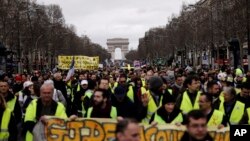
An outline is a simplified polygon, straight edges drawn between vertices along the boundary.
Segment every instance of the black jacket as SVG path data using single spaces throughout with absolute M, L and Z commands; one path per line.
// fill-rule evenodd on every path
M 80 110 L 81 112 L 82 108 L 82 103 L 83 101 L 81 99 L 82 96 L 84 96 L 87 89 L 83 89 L 81 86 L 80 91 L 76 92 L 74 95 L 74 97 L 72 105 L 72 114 L 73 114 L 77 115 L 82 116 L 78 114 L 78 110 Z

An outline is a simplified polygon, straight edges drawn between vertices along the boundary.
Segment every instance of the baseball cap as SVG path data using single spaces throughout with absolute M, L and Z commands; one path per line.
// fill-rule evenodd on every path
M 29 81 L 25 81 L 23 84 L 23 89 L 25 89 L 25 88 L 30 86 L 33 85 L 33 82 Z
M 81 83 L 81 85 L 87 85 L 88 83 L 88 81 L 86 80 L 82 80 Z

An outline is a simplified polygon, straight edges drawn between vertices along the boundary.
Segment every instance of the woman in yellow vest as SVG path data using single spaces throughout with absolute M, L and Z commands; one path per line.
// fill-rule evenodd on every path
M 171 95 L 164 95 L 162 101 L 162 105 L 153 115 L 150 121 L 150 123 L 155 122 L 158 124 L 175 124 L 180 125 L 183 121 L 183 115 L 181 111 L 181 110 L 176 107 L 175 106 L 175 98 Z
M 0 140 L 6 141 L 10 140 L 8 141 L 16 141 L 17 139 L 17 128 L 15 120 L 13 115 L 11 111 L 12 110 L 10 110 L 6 107 L 6 103 L 2 95 L 0 95 L 0 122 L 1 120 L 0 125 Z

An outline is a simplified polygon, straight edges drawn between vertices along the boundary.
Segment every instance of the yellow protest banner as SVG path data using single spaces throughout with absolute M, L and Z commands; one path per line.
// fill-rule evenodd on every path
M 62 119 L 54 118 L 50 118 L 44 128 L 44 134 L 47 141 L 93 141 L 91 140 L 98 141 L 109 141 L 115 137 L 115 133 L 116 121 L 111 119 L 78 119 L 75 121 L 69 121 Z M 141 131 L 141 141 L 161 140 L 168 141 L 179 141 L 182 136 L 186 130 L 184 126 L 179 127 L 172 125 L 167 125 L 157 126 L 153 127 L 148 125 L 149 126 L 141 126 L 140 133 Z M 221 130 L 213 129 L 209 129 L 209 134 L 213 137 L 215 141 L 229 141 L 230 136 L 228 127 Z
M 75 62 L 74 67 L 77 70 L 91 70 L 98 69 L 99 62 L 99 58 L 98 56 L 92 57 L 87 56 L 58 56 L 58 68 L 67 70 L 67 68 L 68 70 L 71 64 L 72 60 L 73 57 L 74 57 Z

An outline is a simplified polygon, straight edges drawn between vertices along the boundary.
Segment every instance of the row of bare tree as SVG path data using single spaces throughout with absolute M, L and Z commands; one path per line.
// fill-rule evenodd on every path
M 49 63 L 52 68 L 55 62 L 55 58 L 59 55 L 82 55 L 93 56 L 97 55 L 100 56 L 100 60 L 102 61 L 110 57 L 106 50 L 104 49 L 98 44 L 93 43 L 88 36 L 84 35 L 80 37 L 76 34 L 75 27 L 71 25 L 66 24 L 64 17 L 62 13 L 62 9 L 57 5 L 43 5 L 39 4 L 34 0 L 0 0 L 0 40 L 13 55 L 17 62 L 21 62 L 26 63 L 26 67 L 32 69 L 32 65 L 39 63 Z
M 215 58 L 219 58 L 219 49 L 225 47 L 229 46 L 228 42 L 233 38 L 237 38 L 239 40 L 241 49 L 241 56 L 245 55 L 242 48 L 247 41 L 247 34 L 249 34 L 249 31 L 246 26 L 250 24 L 248 19 L 249 13 L 248 9 L 249 5 L 248 0 L 201 0 L 194 5 L 186 5 L 184 4 L 179 15 L 180 16 L 172 16 L 169 20 L 165 27 L 161 27 L 153 28 L 146 32 L 144 37 L 140 39 L 138 49 L 129 52 L 125 57 L 130 60 L 145 59 L 152 59 L 161 57 L 172 58 L 176 58 L 177 53 L 181 51 L 181 52 L 185 54 L 184 57 L 189 52 L 196 52 L 196 54 L 201 54 L 205 50 L 209 50 L 210 54 L 210 57 L 213 57 L 212 52 L 216 52 Z

